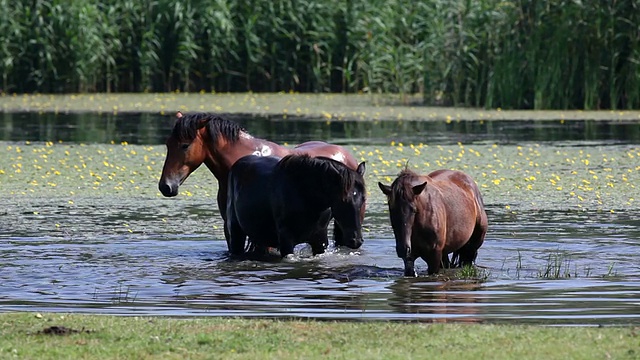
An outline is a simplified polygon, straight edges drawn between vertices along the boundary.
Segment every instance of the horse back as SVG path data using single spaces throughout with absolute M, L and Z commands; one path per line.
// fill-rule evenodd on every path
M 313 157 L 327 157 L 345 164 L 349 168 L 356 170 L 359 164 L 357 160 L 350 151 L 346 150 L 344 147 L 320 141 L 309 141 L 300 144 L 293 149 L 293 152 L 297 154 L 307 154 Z
M 486 222 L 486 213 L 484 207 L 484 203 L 479 188 L 473 179 L 468 175 L 460 171 L 452 170 L 437 170 L 427 176 L 432 179 L 433 183 L 444 195 L 444 201 L 448 203 L 448 211 L 454 215 L 462 215 L 456 213 L 473 210 L 473 218 L 475 223 L 479 223 Z M 473 204 L 471 208 L 462 204 L 467 203 Z

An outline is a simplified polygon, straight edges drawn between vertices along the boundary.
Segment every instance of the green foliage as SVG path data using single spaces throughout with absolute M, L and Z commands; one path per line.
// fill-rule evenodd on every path
M 176 2 L 165 0 L 80 0 L 69 3 L 61 0 L 17 1 L 0 0 L 0 87 L 5 92 L 48 92 L 231 91 L 268 91 L 397 93 L 405 103 L 412 102 L 410 94 L 421 93 L 426 104 L 523 109 L 630 109 L 640 107 L 640 6 L 634 1 L 586 2 L 567 0 L 539 2 L 504 0 L 429 0 L 423 1 L 393 0 L 278 0 L 262 2 L 243 0 L 185 0 Z
M 490 277 L 490 273 L 487 270 L 478 268 L 478 267 L 471 265 L 466 265 L 459 269 L 458 275 L 459 279 L 474 280 L 480 282 L 485 282 Z

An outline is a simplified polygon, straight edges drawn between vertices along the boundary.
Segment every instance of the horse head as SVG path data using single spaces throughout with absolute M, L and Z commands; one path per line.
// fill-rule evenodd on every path
M 418 209 L 416 201 L 419 195 L 423 192 L 427 185 L 427 182 L 414 185 L 412 181 L 414 177 L 406 175 L 403 176 L 404 172 L 389 186 L 379 182 L 378 185 L 381 190 L 387 197 L 390 215 L 391 224 L 396 242 L 396 248 L 397 256 L 403 259 L 405 268 L 404 272 L 405 276 L 416 276 L 414 265 L 414 258 L 411 252 L 411 242 L 412 230 Z
M 160 180 L 158 186 L 162 194 L 167 197 L 172 197 L 177 195 L 179 186 L 186 180 L 188 176 L 200 166 L 206 160 L 208 148 L 205 146 L 206 126 L 213 119 L 210 117 L 205 117 L 200 119 L 196 119 L 192 117 L 187 117 L 180 112 L 176 114 L 176 121 L 172 131 L 166 142 L 167 152 Z
M 360 163 L 355 171 L 348 168 L 339 162 L 335 165 L 342 167 L 344 171 L 350 172 L 351 181 L 343 181 L 343 188 L 339 192 L 341 195 L 337 201 L 331 206 L 332 214 L 335 220 L 342 229 L 342 235 L 341 244 L 353 249 L 358 249 L 364 242 L 362 235 L 362 221 L 361 210 L 366 200 L 366 190 L 364 178 L 364 174 L 366 169 L 364 162 Z

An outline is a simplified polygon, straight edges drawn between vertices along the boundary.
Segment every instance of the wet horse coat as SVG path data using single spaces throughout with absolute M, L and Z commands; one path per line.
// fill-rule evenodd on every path
M 396 254 L 404 260 L 405 276 L 415 276 L 414 260 L 421 257 L 428 265 L 428 274 L 437 273 L 443 264 L 447 268 L 450 264 L 448 254 L 453 253 L 453 265 L 470 265 L 476 260 L 478 248 L 482 245 L 488 226 L 487 216 L 479 189 L 472 178 L 460 171 L 446 170 L 438 170 L 426 175 L 420 175 L 408 169 L 404 169 L 390 186 L 378 183 L 382 192 L 387 196 L 391 223 L 396 241 Z
M 229 174 L 226 224 L 229 234 L 231 254 L 238 256 L 244 255 L 247 235 L 252 244 L 261 248 L 270 247 L 278 248 L 282 257 L 292 253 L 295 245 L 305 242 L 310 244 L 314 254 L 323 253 L 328 244 L 327 233 L 328 224 L 332 216 L 342 228 L 342 243 L 351 248 L 359 248 L 362 242 L 360 210 L 366 199 L 366 192 L 363 175 L 365 170 L 364 162 L 358 165 L 357 170 L 352 170 L 340 162 L 327 158 L 304 155 L 289 155 L 281 159 L 273 157 L 246 156 L 238 160 L 232 167 Z
M 167 153 L 158 187 L 162 194 L 167 197 L 177 196 L 180 185 L 186 180 L 191 173 L 204 163 L 218 181 L 217 204 L 223 220 L 226 220 L 227 184 L 230 167 L 240 158 L 247 155 L 270 156 L 282 157 L 289 154 L 306 154 L 327 157 L 343 163 L 354 171 L 359 164 L 351 153 L 340 146 L 318 141 L 311 141 L 303 143 L 293 148 L 288 148 L 266 140 L 253 137 L 236 122 L 208 113 L 195 113 L 183 114 L 178 112 L 176 122 L 166 143 Z M 334 237 L 337 245 L 341 245 L 340 227 L 336 225 Z M 361 210 L 361 219 L 364 218 L 365 204 Z M 225 236 L 228 242 L 228 233 L 225 228 Z

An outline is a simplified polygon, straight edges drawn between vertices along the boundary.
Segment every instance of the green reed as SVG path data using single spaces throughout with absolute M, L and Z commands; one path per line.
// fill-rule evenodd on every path
M 640 4 L 630 1 L 607 2 L 484 0 L 427 0 L 418 2 L 406 0 L 277 0 L 265 2 L 242 0 L 186 0 L 180 1 L 156 0 L 79 0 L 70 3 L 62 0 L 16 1 L 0 0 L 0 85 L 3 92 L 50 92 L 231 91 L 369 92 L 399 94 L 402 101 L 411 102 L 411 94 L 422 93 L 424 103 L 494 108 L 571 109 L 632 109 L 640 106 Z
M 555 252 L 548 255 L 546 264 L 542 269 L 538 271 L 538 277 L 546 279 L 555 279 L 568 278 L 572 277 L 571 270 L 571 257 L 567 254 L 563 252 Z M 576 272 L 573 276 L 577 276 Z

